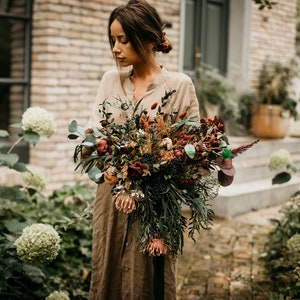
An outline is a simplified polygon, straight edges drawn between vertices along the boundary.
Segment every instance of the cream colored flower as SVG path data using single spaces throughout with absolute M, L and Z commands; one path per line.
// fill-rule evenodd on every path
M 14 244 L 17 249 L 17 254 L 20 259 L 21 260 L 26 263 L 48 263 L 52 261 L 57 257 L 60 246 L 60 237 L 56 230 L 54 229 L 52 225 L 46 224 L 38 223 L 25 227 L 21 236 L 16 240 Z
M 287 247 L 290 252 L 295 253 L 300 253 L 300 234 L 296 234 L 292 236 L 287 242 Z
M 148 244 L 146 249 L 150 256 L 157 256 L 166 255 L 168 250 L 166 245 L 164 243 L 163 239 L 159 238 L 161 239 L 152 239 Z
M 40 190 L 44 190 L 46 187 L 46 181 L 44 176 L 38 171 L 33 169 L 29 169 L 29 171 L 23 172 L 20 173 L 23 180 L 26 185 L 33 187 Z
M 45 109 L 40 107 L 30 107 L 23 113 L 22 120 L 22 127 L 24 131 L 31 131 L 35 132 L 39 134 L 42 134 L 49 138 L 53 135 L 56 130 L 56 126 L 53 115 Z
M 288 165 L 292 164 L 292 160 L 289 152 L 285 149 L 280 149 L 273 152 L 272 153 L 269 158 L 269 161 L 268 166 L 270 170 L 278 170 L 286 168 Z
M 124 212 L 125 213 L 129 214 L 133 212 L 136 208 L 135 201 L 135 197 L 129 192 L 125 190 L 122 190 L 117 193 L 117 194 L 113 196 L 113 200 L 115 203 L 115 207 L 119 210 Z
M 50 294 L 50 295 L 45 298 L 45 300 L 70 300 L 70 299 L 67 292 L 59 291 L 54 291 L 54 292 Z

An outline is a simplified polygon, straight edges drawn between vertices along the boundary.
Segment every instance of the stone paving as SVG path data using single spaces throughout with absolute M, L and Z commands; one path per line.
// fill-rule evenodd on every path
M 277 206 L 249 213 L 234 218 L 224 219 L 216 218 L 212 230 L 208 231 L 203 231 L 200 235 L 196 237 L 196 243 L 186 237 L 183 255 L 179 256 L 178 263 L 177 290 L 178 300 L 268 300 L 272 289 L 272 283 L 266 272 L 263 256 L 263 249 L 268 233 L 273 228 L 269 220 L 272 218 L 280 219 L 280 210 L 281 206 Z

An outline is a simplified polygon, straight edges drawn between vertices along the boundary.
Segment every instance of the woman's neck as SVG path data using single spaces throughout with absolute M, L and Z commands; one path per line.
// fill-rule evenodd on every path
M 133 67 L 130 78 L 132 83 L 134 86 L 134 101 L 140 100 L 144 96 L 147 91 L 148 86 L 155 81 L 155 80 L 161 71 L 161 67 L 157 64 L 156 66 L 150 67 L 143 66 L 142 68 L 135 66 L 133 66 Z

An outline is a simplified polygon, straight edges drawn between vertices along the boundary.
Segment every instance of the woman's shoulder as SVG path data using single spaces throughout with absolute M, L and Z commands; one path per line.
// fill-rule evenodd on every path
M 100 79 L 102 80 L 100 81 L 110 80 L 120 78 L 120 72 L 118 70 L 114 69 L 110 69 L 110 70 L 105 71 L 102 75 Z
M 186 74 L 181 72 L 169 71 L 165 70 L 164 72 L 164 76 L 165 80 L 169 81 L 171 83 L 177 84 L 175 85 L 182 84 L 191 83 L 192 81 L 191 77 Z

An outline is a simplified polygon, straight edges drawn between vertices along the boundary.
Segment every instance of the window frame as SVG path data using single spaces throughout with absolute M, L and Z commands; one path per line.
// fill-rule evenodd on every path
M 18 85 L 23 87 L 23 112 L 30 106 L 30 98 L 31 76 L 31 49 L 32 27 L 32 22 L 33 0 L 24 0 L 25 10 L 25 14 L 19 14 L 2 11 L 0 11 L 0 19 L 16 20 L 24 22 L 24 66 L 23 77 L 18 78 L 4 77 L 0 77 L 0 85 L 7 85 L 9 86 Z M 29 163 L 29 147 L 28 143 L 19 143 L 14 149 L 14 153 L 17 153 L 23 163 Z M 8 145 L 1 148 L 6 153 L 12 144 L 8 140 L 4 143 Z

